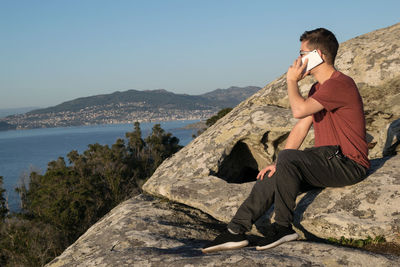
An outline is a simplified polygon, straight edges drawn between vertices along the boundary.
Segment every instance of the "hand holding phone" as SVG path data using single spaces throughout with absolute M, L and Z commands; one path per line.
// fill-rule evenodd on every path
M 318 53 L 318 51 L 316 50 L 314 50 L 312 51 L 303 57 L 301 58 L 302 62 L 303 65 L 306 58 L 307 60 L 308 58 L 307 68 L 305 69 L 305 73 L 306 72 L 314 68 L 324 62 L 323 61 L 323 60 Z

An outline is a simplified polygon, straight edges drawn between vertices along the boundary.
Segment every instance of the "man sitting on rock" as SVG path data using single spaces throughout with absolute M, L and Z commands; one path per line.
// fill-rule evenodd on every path
M 370 163 L 368 159 L 368 153 L 363 105 L 358 89 L 353 79 L 336 70 L 334 66 L 335 59 L 339 45 L 333 33 L 323 28 L 304 32 L 300 38 L 300 55 L 289 68 L 287 74 L 287 87 L 290 105 L 294 117 L 300 119 L 291 131 L 285 145 L 285 149 L 280 152 L 276 163 L 266 167 L 259 172 L 256 183 L 249 196 L 242 204 L 224 232 L 202 249 L 203 253 L 242 248 L 249 244 L 245 232 L 250 231 L 253 224 L 274 204 L 275 212 L 275 223 L 271 225 L 271 235 L 265 237 L 257 246 L 256 250 L 263 250 L 274 247 L 285 242 L 296 240 L 299 235 L 292 229 L 293 215 L 296 197 L 299 193 L 312 188 L 339 187 L 355 184 L 363 180 L 366 176 Z M 312 75 L 317 81 L 311 88 L 306 100 L 299 94 L 298 82 L 308 75 Z M 302 65 L 302 58 L 315 49 L 324 62 L 306 72 L 307 58 Z M 312 124 L 314 128 L 315 138 L 315 146 L 302 151 L 298 150 L 307 134 Z

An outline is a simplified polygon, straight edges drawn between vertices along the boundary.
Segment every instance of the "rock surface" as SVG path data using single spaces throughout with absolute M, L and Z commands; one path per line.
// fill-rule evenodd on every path
M 228 222 L 251 190 L 258 170 L 275 160 L 296 120 L 292 119 L 287 100 L 285 74 L 243 102 L 192 142 L 161 165 L 143 187 L 146 193 L 182 204 L 176 204 L 142 195 L 122 203 L 93 226 L 60 256 L 51 262 L 48 266 L 226 266 L 281 265 L 290 266 L 399 266 L 400 258 L 395 256 L 384 256 L 363 251 L 307 241 L 291 242 L 261 253 L 250 247 L 237 251 L 203 255 L 199 250 L 207 240 L 211 240 L 223 226 L 208 215 L 222 222 Z M 384 236 L 388 241 L 400 244 L 400 176 L 397 170 L 400 163 L 400 155 L 390 158 L 374 159 L 372 173 L 362 182 L 354 186 L 313 191 L 299 196 L 295 216 L 296 231 L 309 240 L 333 237 L 364 239 L 368 237 Z M 392 121 L 400 117 L 400 45 L 398 39 L 400 35 L 400 23 L 392 26 L 357 37 L 341 44 L 337 60 L 337 68 L 354 78 L 364 99 L 370 145 L 370 158 L 379 158 L 386 135 L 386 127 Z M 256 225 L 253 235 L 263 231 L 262 226 L 273 220 L 272 208 Z M 301 82 L 301 90 L 305 95 L 313 82 L 310 77 Z M 312 130 L 301 148 L 313 146 Z M 253 241 L 260 237 L 252 235 Z
M 218 223 L 199 211 L 141 195 L 122 203 L 93 226 L 60 256 L 47 265 L 52 267 L 69 266 L 186 266 L 292 266 L 394 266 L 400 261 L 400 257 L 380 255 L 363 251 L 329 245 L 310 242 L 298 241 L 285 244 L 267 251 L 259 252 L 253 247 L 249 247 L 236 251 L 227 251 L 222 253 L 202 254 L 200 248 L 209 240 L 215 236 Z M 252 241 L 256 241 L 257 237 L 253 237 Z
M 238 207 L 248 195 L 257 172 L 275 159 L 296 120 L 292 118 L 287 99 L 285 75 L 283 75 L 235 108 L 187 146 L 161 165 L 143 187 L 146 192 L 197 208 L 224 222 L 228 222 L 232 218 Z M 373 236 L 382 235 L 389 241 L 400 242 L 399 234 L 400 192 L 400 176 L 394 171 L 400 162 L 400 158 L 394 157 L 358 186 L 341 189 L 329 189 L 317 195 L 309 208 L 297 215 L 297 224 L 303 225 L 304 230 L 321 237 L 340 237 L 365 238 L 369 235 Z M 371 144 L 370 158 L 380 157 L 386 134 L 386 128 L 389 123 L 400 116 L 399 100 L 400 96 L 400 45 L 398 39 L 400 35 L 400 23 L 396 25 L 357 37 L 342 44 L 337 59 L 338 68 L 353 77 L 358 84 L 363 95 Z M 306 94 L 312 84 L 311 77 L 301 83 L 301 90 Z M 313 145 L 313 133 L 310 132 L 302 148 Z M 383 160 L 377 160 L 374 165 L 380 165 Z M 311 202 L 305 198 L 303 203 Z
M 384 236 L 388 241 L 400 244 L 400 175 L 398 168 L 400 165 L 400 155 L 395 157 L 376 160 L 372 161 L 372 174 L 363 181 L 355 185 L 341 188 L 328 188 L 314 194 L 311 193 L 302 199 L 305 207 L 297 207 L 297 217 L 296 221 L 310 233 L 321 238 L 338 237 L 344 236 L 356 239 L 364 239 L 368 237 Z

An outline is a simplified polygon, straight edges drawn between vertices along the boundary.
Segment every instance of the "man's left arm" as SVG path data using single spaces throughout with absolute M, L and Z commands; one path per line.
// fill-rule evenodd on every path
M 288 95 L 293 117 L 299 119 L 304 118 L 317 112 L 325 108 L 321 104 L 311 97 L 306 99 L 303 98 L 299 91 L 298 82 L 306 76 L 308 75 L 308 72 L 304 72 L 307 65 L 307 61 L 303 64 L 301 64 L 301 58 L 298 58 L 293 65 L 289 67 L 287 74 L 287 79 Z

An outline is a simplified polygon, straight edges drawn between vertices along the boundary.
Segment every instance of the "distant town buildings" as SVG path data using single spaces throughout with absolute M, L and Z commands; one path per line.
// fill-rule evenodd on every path
M 102 124 L 126 124 L 133 123 L 137 121 L 141 122 L 160 121 L 187 120 L 204 120 L 214 115 L 218 110 L 218 108 L 208 109 L 195 109 L 191 110 L 174 108 L 170 109 L 164 107 L 156 108 L 148 108 L 143 102 L 136 103 L 122 103 L 104 106 L 93 106 L 82 109 L 78 111 L 67 111 L 43 113 L 28 113 L 10 116 L 0 119 L 0 122 L 8 123 L 18 129 L 47 128 Z

